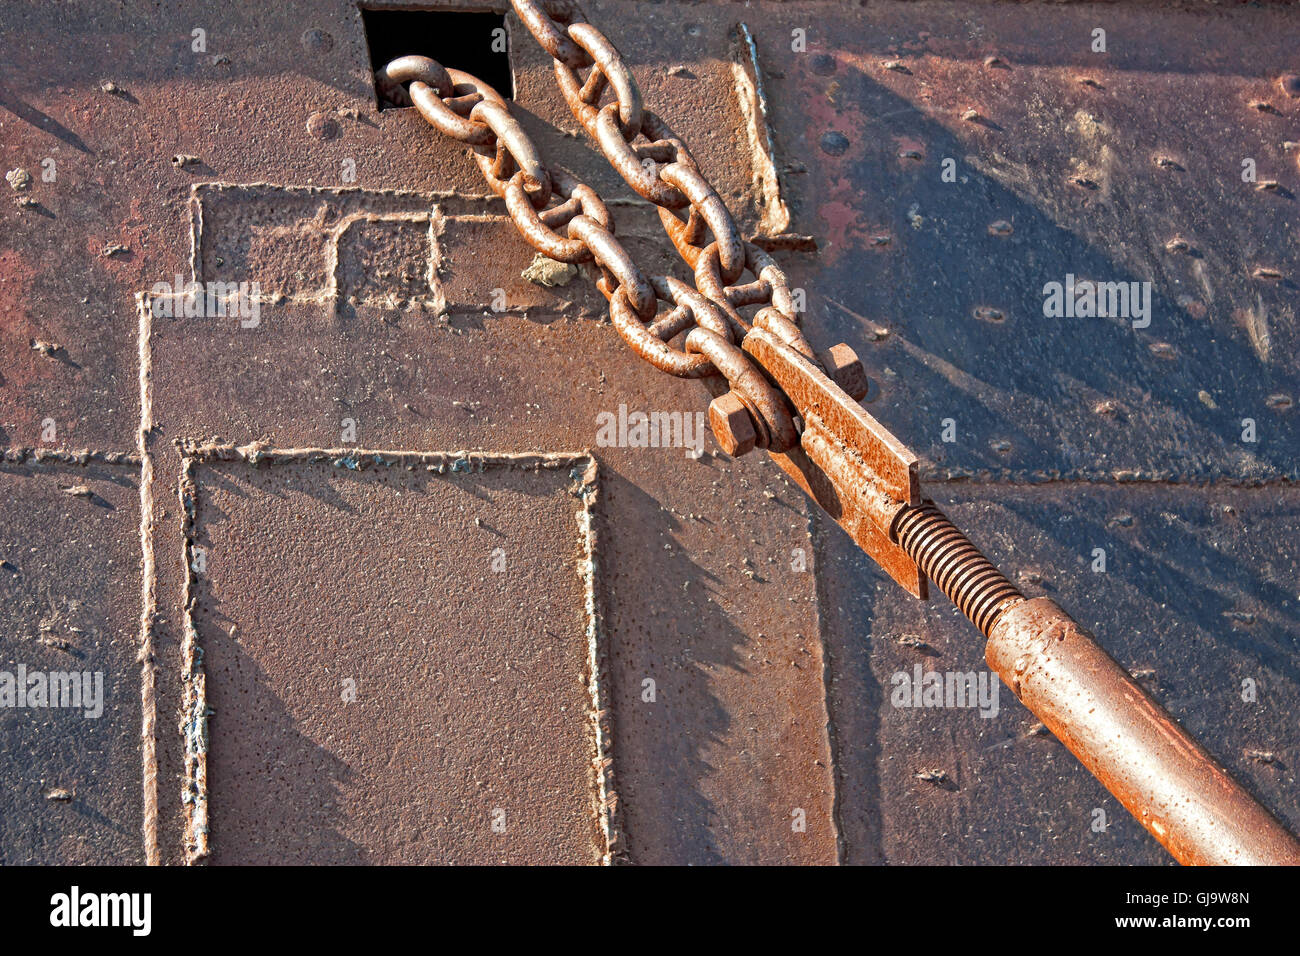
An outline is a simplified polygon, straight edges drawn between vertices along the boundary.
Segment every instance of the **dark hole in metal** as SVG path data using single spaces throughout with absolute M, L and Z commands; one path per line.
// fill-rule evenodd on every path
M 513 99 L 514 88 L 504 14 L 490 11 L 473 12 L 440 10 L 374 9 L 360 8 L 373 73 L 396 57 L 411 54 L 427 56 L 447 67 L 464 71 L 487 83 L 508 99 Z M 379 110 L 397 108 L 388 102 L 376 91 Z

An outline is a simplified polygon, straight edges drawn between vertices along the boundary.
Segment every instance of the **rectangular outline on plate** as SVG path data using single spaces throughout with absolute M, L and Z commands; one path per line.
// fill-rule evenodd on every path
M 185 770 L 183 796 L 186 823 L 184 841 L 187 864 L 201 863 L 208 854 L 209 834 L 207 764 L 208 743 L 206 681 L 199 638 L 194 623 L 196 573 L 193 567 L 194 534 L 199 504 L 195 473 L 199 463 L 242 462 L 252 465 L 313 464 L 363 471 L 371 467 L 420 466 L 443 473 L 480 473 L 491 468 L 571 469 L 571 477 L 580 482 L 578 494 L 584 555 L 579 571 L 585 592 L 588 683 L 594 750 L 592 760 L 595 782 L 594 809 L 603 847 L 597 847 L 602 865 L 609 865 L 626 859 L 612 763 L 612 724 L 608 693 L 606 640 L 603 607 L 596 584 L 600 552 L 596 516 L 600 467 L 591 452 L 523 453 L 386 451 L 356 448 L 329 449 L 319 448 L 275 449 L 259 443 L 238 445 L 177 440 L 182 464 L 177 488 L 182 510 L 182 559 L 185 572 L 182 593 L 182 730 L 185 742 Z

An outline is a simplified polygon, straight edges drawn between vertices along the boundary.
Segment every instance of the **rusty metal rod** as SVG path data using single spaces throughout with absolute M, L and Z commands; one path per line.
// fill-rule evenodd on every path
M 1206 750 L 1061 608 L 1047 598 L 1026 599 L 930 501 L 918 507 L 904 507 L 895 519 L 892 535 L 923 571 L 988 638 L 986 662 L 1041 721 L 1178 861 L 1190 865 L 1300 865 L 1300 842 L 1265 808 L 1257 802 Z

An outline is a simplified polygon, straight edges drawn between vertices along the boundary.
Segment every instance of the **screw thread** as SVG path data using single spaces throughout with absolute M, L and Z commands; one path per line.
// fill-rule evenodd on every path
M 969 540 L 932 502 L 926 501 L 920 507 L 902 509 L 895 521 L 894 534 L 899 545 L 916 562 L 918 566 L 987 637 L 1000 614 L 1009 604 L 1024 600 L 1023 595 Z

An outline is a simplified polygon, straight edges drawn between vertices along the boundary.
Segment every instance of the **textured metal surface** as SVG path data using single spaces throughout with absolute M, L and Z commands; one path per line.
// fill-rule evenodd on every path
M 257 467 L 241 460 L 198 465 L 195 540 L 211 557 L 198 582 L 196 616 L 207 678 L 211 843 L 213 863 L 592 863 L 609 852 L 600 829 L 595 733 L 588 694 L 588 625 L 581 523 L 583 467 L 572 459 L 542 471 L 487 459 L 487 471 L 455 472 L 447 455 L 441 476 L 423 462 L 399 459 L 358 472 L 331 462 L 289 461 Z
M 1293 530 L 1300 501 L 1293 489 L 1068 486 L 1008 487 L 996 484 L 955 483 L 944 487 L 937 503 L 977 540 L 1028 597 L 1047 596 L 1062 606 L 1229 771 L 1294 832 L 1300 821 L 1296 795 L 1300 686 L 1293 652 L 1300 637 L 1293 571 L 1300 559 Z M 946 601 L 922 605 L 903 593 L 844 537 L 828 527 L 824 532 L 820 583 L 831 672 L 828 695 L 834 731 L 841 829 L 847 863 L 966 864 L 1008 859 L 1027 864 L 1169 864 L 1173 859 L 1003 685 L 994 712 L 986 718 L 977 707 L 894 706 L 902 675 L 988 672 L 983 640 Z M 1105 572 L 1091 570 L 1097 546 L 1108 553 Z
M 4 784 L 0 789 L 0 861 L 6 864 L 129 864 L 142 862 L 140 779 L 140 683 L 135 644 L 139 618 L 138 543 L 139 507 L 138 465 L 0 464 L 0 603 L 0 760 Z M 52 673 L 59 675 L 59 690 L 53 690 Z
M 753 118 L 766 116 L 791 232 L 779 262 L 808 298 L 812 339 L 857 347 L 879 387 L 871 414 L 920 454 L 928 492 L 1003 565 L 1059 584 L 1060 600 L 1127 666 L 1157 670 L 1153 691 L 1227 766 L 1295 827 L 1295 595 L 1288 479 L 1295 476 L 1294 248 L 1278 241 L 1295 230 L 1295 101 L 1278 82 L 1297 46 L 1293 13 L 1273 8 L 898 3 L 706 5 L 584 3 L 624 53 L 645 96 L 684 137 L 749 236 L 774 208 Z M 412 111 L 377 111 L 359 14 L 342 3 L 286 3 L 251 14 L 223 5 L 8 4 L 0 33 L 0 158 L 34 180 L 0 208 L 0 297 L 4 304 L 0 427 L 5 445 L 41 445 L 43 419 L 57 419 L 59 447 L 130 453 L 144 412 L 158 553 L 177 545 L 175 437 L 334 447 L 346 415 L 376 447 L 532 450 L 591 446 L 598 412 L 704 409 L 708 392 L 637 371 L 585 281 L 545 287 L 521 277 L 533 260 L 461 151 L 438 143 Z M 910 604 L 832 529 L 810 540 L 801 496 L 759 461 L 684 460 L 680 449 L 596 448 L 609 473 L 607 552 L 613 695 L 630 858 L 645 861 L 1163 861 L 1164 855 L 1051 738 L 1005 732 L 962 710 L 880 715 L 872 709 L 897 662 L 924 653 L 900 638 L 970 651 L 959 667 L 979 666 L 970 633 L 950 630 L 951 609 Z M 588 145 L 555 87 L 551 63 L 511 19 L 520 123 L 543 151 L 600 189 L 633 253 L 650 273 L 674 269 L 657 218 Z M 201 277 L 258 278 L 288 301 L 266 305 L 257 333 L 202 320 L 162 321 L 142 340 L 133 294 L 192 270 Z M 181 860 L 178 573 L 170 558 L 158 566 L 157 667 L 162 859 Z M 1152 326 L 1042 318 L 1042 285 L 1067 276 L 1153 281 Z M 1106 574 L 1072 580 L 1100 534 L 1126 543 Z M 737 87 L 735 23 L 742 15 L 763 72 Z M 139 355 L 155 362 L 151 404 L 140 407 Z M 668 673 L 671 692 L 646 706 L 641 681 Z M 1240 159 L 1250 156 L 1270 189 L 1241 182 Z M 1255 706 L 1236 705 L 1245 676 L 1266 690 Z M 1112 40 L 1104 59 L 1086 49 L 1099 22 Z M 913 776 L 944 765 L 957 790 Z M 1105 835 L 1088 830 L 1089 812 L 1113 809 Z M 1256 419 L 1260 442 L 1241 442 L 1243 417 Z M 190 30 L 207 29 L 207 53 L 190 50 Z M 942 158 L 957 160 L 958 182 L 940 180 Z M 808 831 L 790 830 L 793 808 L 808 810 Z M 807 30 L 808 51 L 791 51 L 792 29 Z M 487 314 L 495 289 L 505 290 L 506 312 Z M 41 179 L 43 159 L 57 160 L 59 180 Z M 343 160 L 356 160 L 357 182 L 341 182 Z M 994 487 L 941 484 L 968 475 Z M 960 439 L 939 437 L 951 416 Z M 789 570 L 803 548 L 809 571 Z
M 832 862 L 836 853 L 813 573 L 792 566 L 813 554 L 800 495 L 758 462 L 729 462 L 709 452 L 695 461 L 681 448 L 598 447 L 603 476 L 597 518 L 603 530 L 598 587 L 605 602 L 615 771 L 628 858 L 640 862 L 780 861 Z M 503 448 L 519 451 L 571 448 L 592 441 L 598 415 L 620 405 L 691 412 L 699 404 L 699 384 L 667 379 L 629 354 L 612 328 L 583 321 L 534 322 L 507 314 L 479 326 L 359 306 L 346 322 L 333 319 L 320 306 L 303 303 L 266 308 L 255 336 L 228 324 L 157 321 L 151 339 L 153 409 L 166 423 L 150 444 L 160 474 L 174 474 L 179 466 L 170 438 L 206 434 L 256 436 L 278 448 L 336 446 L 342 416 L 354 418 L 366 446 L 381 448 Z M 177 542 L 180 523 L 173 497 L 157 497 L 158 541 Z M 182 587 L 172 561 L 159 561 L 160 596 L 167 607 Z M 172 660 L 180 645 L 179 621 L 159 622 L 159 648 Z M 213 401 L 209 382 L 191 374 L 199 356 L 208 356 L 211 377 L 226 384 L 226 399 Z M 182 825 L 176 800 L 173 821 L 162 833 L 166 853 L 177 853 Z M 179 738 L 161 743 L 173 776 L 181 773 Z M 283 549 L 311 551 L 309 528 L 282 544 Z M 602 369 L 624 368 L 620 389 L 601 381 Z M 455 609 L 462 596 L 437 590 L 426 595 Z M 791 811 L 805 811 L 807 831 L 791 831 Z M 329 592 L 334 575 L 321 573 L 317 586 Z M 654 680 L 654 701 L 646 700 L 646 679 Z M 224 799 L 214 776 L 211 800 Z M 371 596 L 380 607 L 389 602 L 386 593 Z M 556 370 L 569 386 L 555 388 Z
M 819 255 L 784 257 L 793 284 L 809 290 L 809 336 L 856 346 L 881 387 L 872 413 L 916 450 L 936 477 L 984 476 L 1004 480 L 1213 480 L 1223 474 L 1261 482 L 1297 475 L 1297 250 L 1290 237 L 1300 226 L 1297 111 L 1300 103 L 1279 87 L 1279 76 L 1291 71 L 1300 24 L 1290 8 L 1234 9 L 1227 5 L 1063 5 L 883 3 L 858 11 L 771 7 L 753 24 L 764 60 L 782 75 L 768 77 L 778 149 L 785 160 L 794 231 L 819 237 Z M 1151 282 L 1151 325 L 1138 329 L 1119 319 L 1046 317 L 1043 288 L 1072 274 L 1082 280 Z M 807 56 L 788 54 L 790 29 L 810 26 Z M 1092 30 L 1107 30 L 1107 53 L 1090 52 Z M 1258 442 L 1242 442 L 1244 417 L 1257 421 Z M 1242 181 L 1245 159 L 1254 159 L 1257 182 Z M 957 441 L 942 438 L 947 418 L 955 419 Z M 1276 280 L 1255 275 L 1260 266 L 1277 271 Z

